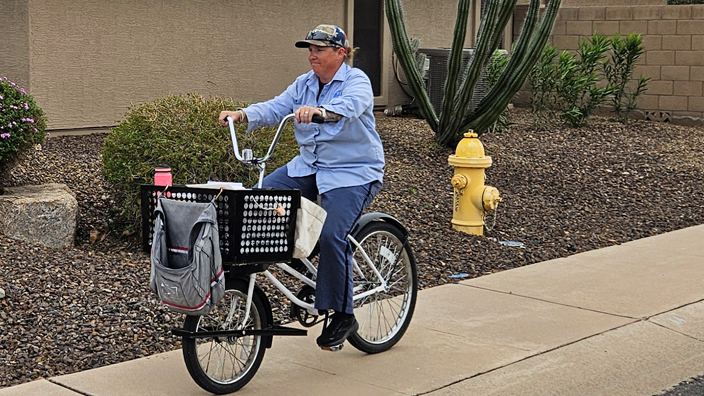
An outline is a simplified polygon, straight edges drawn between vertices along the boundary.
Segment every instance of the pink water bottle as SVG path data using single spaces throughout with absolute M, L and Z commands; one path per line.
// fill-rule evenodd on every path
M 171 168 L 167 165 L 162 164 L 155 167 L 154 180 L 154 185 L 161 186 L 172 186 L 172 179 Z

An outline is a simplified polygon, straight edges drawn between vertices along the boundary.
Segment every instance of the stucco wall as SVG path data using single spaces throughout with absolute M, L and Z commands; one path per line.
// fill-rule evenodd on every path
M 321 8 L 319 3 L 311 0 L 285 1 L 281 0 L 234 2 L 223 0 L 194 0 L 115 2 L 107 0 L 0 0 L 0 72 L 28 89 L 49 116 L 49 129 L 79 128 L 112 125 L 120 121 L 131 103 L 140 103 L 173 93 L 197 92 L 206 95 L 220 95 L 250 102 L 268 99 L 281 92 L 299 74 L 309 70 L 305 51 L 293 48 L 293 42 L 318 23 L 333 23 L 345 27 L 352 36 L 349 13 L 354 0 L 334 2 L 326 6 L 324 19 L 309 10 Z M 552 40 L 560 49 L 574 49 L 580 38 L 588 37 L 595 31 L 608 34 L 636 31 L 644 34 L 647 51 L 639 71 L 653 78 L 649 92 L 642 98 L 641 109 L 664 112 L 674 117 L 702 117 L 704 113 L 704 76 L 704 6 L 664 6 L 665 0 L 608 0 L 584 0 L 578 4 L 600 4 L 592 7 L 562 7 Z M 431 0 L 403 0 L 408 35 L 420 38 L 422 47 L 448 47 L 451 43 L 457 3 Z M 412 102 L 397 83 L 392 64 L 392 51 L 387 27 L 385 31 L 386 92 L 377 105 L 392 106 Z M 472 47 L 476 20 L 470 17 L 466 47 Z M 517 9 L 513 33 L 518 33 L 526 5 Z M 563 0 L 567 6 L 576 2 Z
M 457 1 L 419 0 L 412 1 L 408 0 L 402 1 L 404 8 L 404 16 L 406 25 L 406 29 L 409 36 L 419 38 L 421 42 L 421 47 L 446 47 L 451 45 L 457 10 Z M 466 38 L 466 47 L 472 46 L 472 30 L 473 22 L 471 17 L 468 21 L 468 30 Z
M 325 21 L 310 9 L 319 9 L 319 3 L 310 0 L 284 1 L 266 1 L 266 8 L 256 1 L 234 2 L 223 0 L 177 0 L 171 1 L 147 0 L 126 2 L 105 0 L 28 0 L 31 40 L 29 60 L 31 77 L 31 92 L 49 116 L 49 129 L 92 127 L 113 124 L 122 119 L 130 103 L 139 103 L 174 93 L 197 92 L 204 95 L 220 95 L 250 102 L 271 98 L 284 90 L 297 75 L 309 70 L 306 51 L 293 47 L 294 39 L 303 38 L 308 30 L 322 22 L 344 25 L 344 7 L 326 7 Z
M 704 5 L 675 5 L 671 6 L 638 6 L 562 8 L 554 26 L 552 42 L 559 49 L 575 50 L 580 40 L 590 37 L 595 33 L 608 35 L 619 34 L 624 35 L 633 32 L 642 34 L 645 52 L 638 65 L 636 76 L 644 75 L 651 78 L 646 94 L 641 97 L 639 108 L 645 112 L 647 118 L 659 120 L 669 120 L 682 123 L 701 125 L 704 114 Z
M 29 47 L 29 22 L 28 5 L 26 0 L 0 0 L 0 77 L 7 77 L 22 87 L 30 90 Z
M 131 103 L 140 103 L 173 93 L 197 92 L 204 95 L 220 95 L 250 102 L 268 99 L 283 91 L 297 75 L 309 70 L 305 51 L 293 47 L 293 42 L 319 23 L 333 23 L 345 27 L 352 36 L 350 14 L 354 0 L 339 1 L 326 5 L 324 18 L 310 9 L 320 9 L 320 4 L 311 0 L 288 2 L 283 0 L 234 2 L 223 0 L 193 0 L 117 2 L 105 0 L 0 0 L 3 10 L 19 10 L 18 19 L 3 23 L 0 32 L 12 38 L 12 46 L 3 41 L 2 49 L 10 54 L 0 59 L 2 68 L 25 85 L 49 117 L 48 129 L 71 129 L 113 125 L 121 120 Z M 446 47 L 451 45 L 457 2 L 440 2 L 432 0 L 403 0 L 408 30 L 411 36 L 420 38 L 423 47 Z M 397 82 L 391 64 L 391 46 L 386 27 L 385 48 L 385 90 L 377 105 L 382 106 L 408 103 L 412 100 L 406 96 Z M 466 46 L 471 48 L 476 22 L 470 17 Z

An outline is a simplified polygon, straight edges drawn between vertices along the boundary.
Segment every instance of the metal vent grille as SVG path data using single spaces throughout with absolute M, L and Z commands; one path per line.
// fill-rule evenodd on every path
M 451 48 L 420 48 L 418 51 L 425 54 L 429 59 L 429 64 L 427 88 L 431 103 L 437 114 L 441 112 L 442 101 L 444 96 L 445 84 L 448 72 L 448 62 Z M 484 68 L 474 89 L 472 99 L 468 106 L 469 110 L 474 110 L 487 93 L 489 88 L 488 77 Z M 466 70 L 468 65 L 474 54 L 474 49 L 464 49 L 461 69 L 457 84 L 458 88 L 464 80 Z

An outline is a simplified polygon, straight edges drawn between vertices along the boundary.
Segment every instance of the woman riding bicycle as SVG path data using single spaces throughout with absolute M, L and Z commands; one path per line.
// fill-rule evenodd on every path
M 219 117 L 220 124 L 226 127 L 228 115 L 235 122 L 248 122 L 248 131 L 264 126 L 276 125 L 286 114 L 295 113 L 295 136 L 300 147 L 300 153 L 286 165 L 276 170 L 264 179 L 263 188 L 298 189 L 305 198 L 314 201 L 320 196 L 322 207 L 328 212 L 320 238 L 320 252 L 316 285 L 315 308 L 319 310 L 334 310 L 330 322 L 326 324 L 317 340 L 319 346 L 328 348 L 342 344 L 359 326 L 353 314 L 352 261 L 352 250 L 347 236 L 365 208 L 369 205 L 381 186 L 383 176 L 384 158 L 382 143 L 375 129 L 375 119 L 373 114 L 374 96 L 369 78 L 360 69 L 349 67 L 353 53 L 344 31 L 335 25 L 319 25 L 307 34 L 306 39 L 295 43 L 296 48 L 309 48 L 308 57 L 312 70 L 298 77 L 283 93 L 271 100 L 233 111 L 222 111 Z M 311 123 L 314 115 L 322 116 L 326 122 L 322 124 Z

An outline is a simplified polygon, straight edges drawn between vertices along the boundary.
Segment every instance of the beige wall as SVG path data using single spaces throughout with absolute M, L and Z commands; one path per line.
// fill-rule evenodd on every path
M 265 8 L 258 1 L 234 2 L 225 0 L 123 1 L 97 0 L 27 0 L 14 3 L 28 4 L 31 38 L 29 65 L 31 80 L 30 92 L 49 116 L 49 129 L 77 128 L 112 125 L 121 120 L 130 103 L 140 103 L 173 93 L 197 92 L 204 95 L 220 95 L 250 102 L 271 98 L 281 92 L 300 74 L 309 70 L 305 51 L 295 48 L 292 43 L 321 21 L 319 15 L 309 12 L 320 4 L 312 0 L 282 1 L 268 1 Z M 344 25 L 344 7 L 326 9 L 324 22 Z
M 0 10 L 14 10 L 11 21 L 3 11 L 1 33 L 11 40 L 2 40 L 1 71 L 27 87 L 49 118 L 48 128 L 52 130 L 87 128 L 113 125 L 122 120 L 130 104 L 144 102 L 173 93 L 197 92 L 204 95 L 219 95 L 249 102 L 264 100 L 279 94 L 300 74 L 309 70 L 305 51 L 293 48 L 293 42 L 319 23 L 333 23 L 344 27 L 353 39 L 353 0 L 340 0 L 326 4 L 324 20 L 310 9 L 320 9 L 320 3 L 312 0 L 283 1 L 279 0 L 236 2 L 224 0 L 152 0 L 130 1 L 87 0 L 0 0 Z M 455 1 L 403 0 L 408 35 L 420 38 L 422 47 L 448 47 L 451 43 L 457 5 Z M 400 87 L 393 72 L 391 42 L 387 26 L 385 30 L 382 96 L 377 98 L 376 105 L 380 108 L 412 102 Z M 471 48 L 478 22 L 475 14 L 469 22 L 466 46 Z
M 421 47 L 449 47 L 452 42 L 453 31 L 455 26 L 457 7 L 457 1 L 417 0 L 406 0 L 402 1 L 407 32 L 409 36 L 419 38 L 421 42 Z M 471 17 L 468 21 L 468 29 L 465 46 L 470 48 L 473 44 L 473 37 L 472 30 L 473 22 Z
M 327 4 L 324 21 L 309 9 L 319 9 L 319 3 L 311 0 L 286 1 L 282 0 L 235 2 L 224 0 L 145 0 L 128 2 L 103 0 L 0 0 L 0 38 L 0 75 L 6 75 L 26 87 L 49 116 L 49 129 L 71 129 L 113 125 L 121 120 L 130 103 L 140 103 L 173 93 L 197 92 L 204 95 L 219 95 L 250 102 L 268 99 L 280 93 L 298 75 L 309 70 L 305 51 L 293 48 L 293 42 L 318 23 L 333 23 L 344 27 L 351 35 L 353 0 L 340 0 Z M 608 4 L 638 4 L 634 7 L 619 6 L 563 7 L 552 40 L 560 48 L 573 49 L 581 38 L 598 31 L 608 34 L 630 31 L 644 32 L 647 52 L 640 70 L 653 78 L 650 91 L 643 98 L 641 109 L 668 111 L 674 117 L 701 117 L 704 113 L 702 77 L 704 6 L 676 6 L 648 5 L 666 0 L 611 0 Z M 451 43 L 457 5 L 455 1 L 403 0 L 408 35 L 420 38 L 422 47 L 448 47 Z M 392 65 L 391 43 L 387 26 L 385 30 L 383 95 L 375 103 L 380 107 L 411 103 L 397 82 Z M 478 25 L 476 18 L 470 18 L 466 46 L 473 47 L 473 33 Z M 518 8 L 513 27 L 517 35 L 526 5 Z M 607 0 L 584 0 L 585 4 L 602 4 Z
M 704 114 L 704 5 L 678 5 L 669 6 L 625 6 L 562 8 L 553 31 L 553 44 L 559 49 L 576 50 L 579 41 L 589 37 L 594 33 L 609 35 L 618 34 L 624 35 L 633 32 L 642 34 L 645 52 L 636 71 L 636 76 L 644 75 L 652 79 L 648 86 L 648 90 L 639 103 L 639 107 L 648 118 L 659 120 L 670 120 L 674 122 L 701 125 Z
M 0 77 L 7 77 L 22 87 L 30 90 L 29 45 L 29 31 L 28 27 L 29 19 L 28 6 L 26 0 L 0 0 Z
M 283 91 L 298 75 L 309 70 L 305 51 L 293 48 L 293 42 L 319 23 L 333 23 L 342 26 L 354 37 L 351 29 L 354 0 L 335 1 L 326 6 L 324 19 L 309 10 L 320 9 L 320 3 L 310 0 L 285 1 L 281 0 L 237 2 L 222 0 L 146 0 L 129 2 L 102 0 L 0 0 L 0 9 L 17 10 L 15 19 L 3 24 L 0 32 L 13 40 L 3 40 L 2 49 L 9 54 L 0 59 L 1 70 L 25 85 L 48 115 L 48 129 L 73 129 L 114 125 L 121 120 L 131 103 L 140 103 L 173 93 L 197 92 L 204 95 L 220 95 L 250 102 L 268 99 Z M 456 11 L 456 2 L 440 2 L 433 0 L 403 0 L 409 35 L 420 38 L 423 47 L 445 47 L 450 46 Z M 384 41 L 384 76 L 382 94 L 375 103 L 381 108 L 410 102 L 397 83 L 391 62 L 391 43 L 387 26 Z M 476 21 L 470 18 L 466 47 L 472 47 Z

